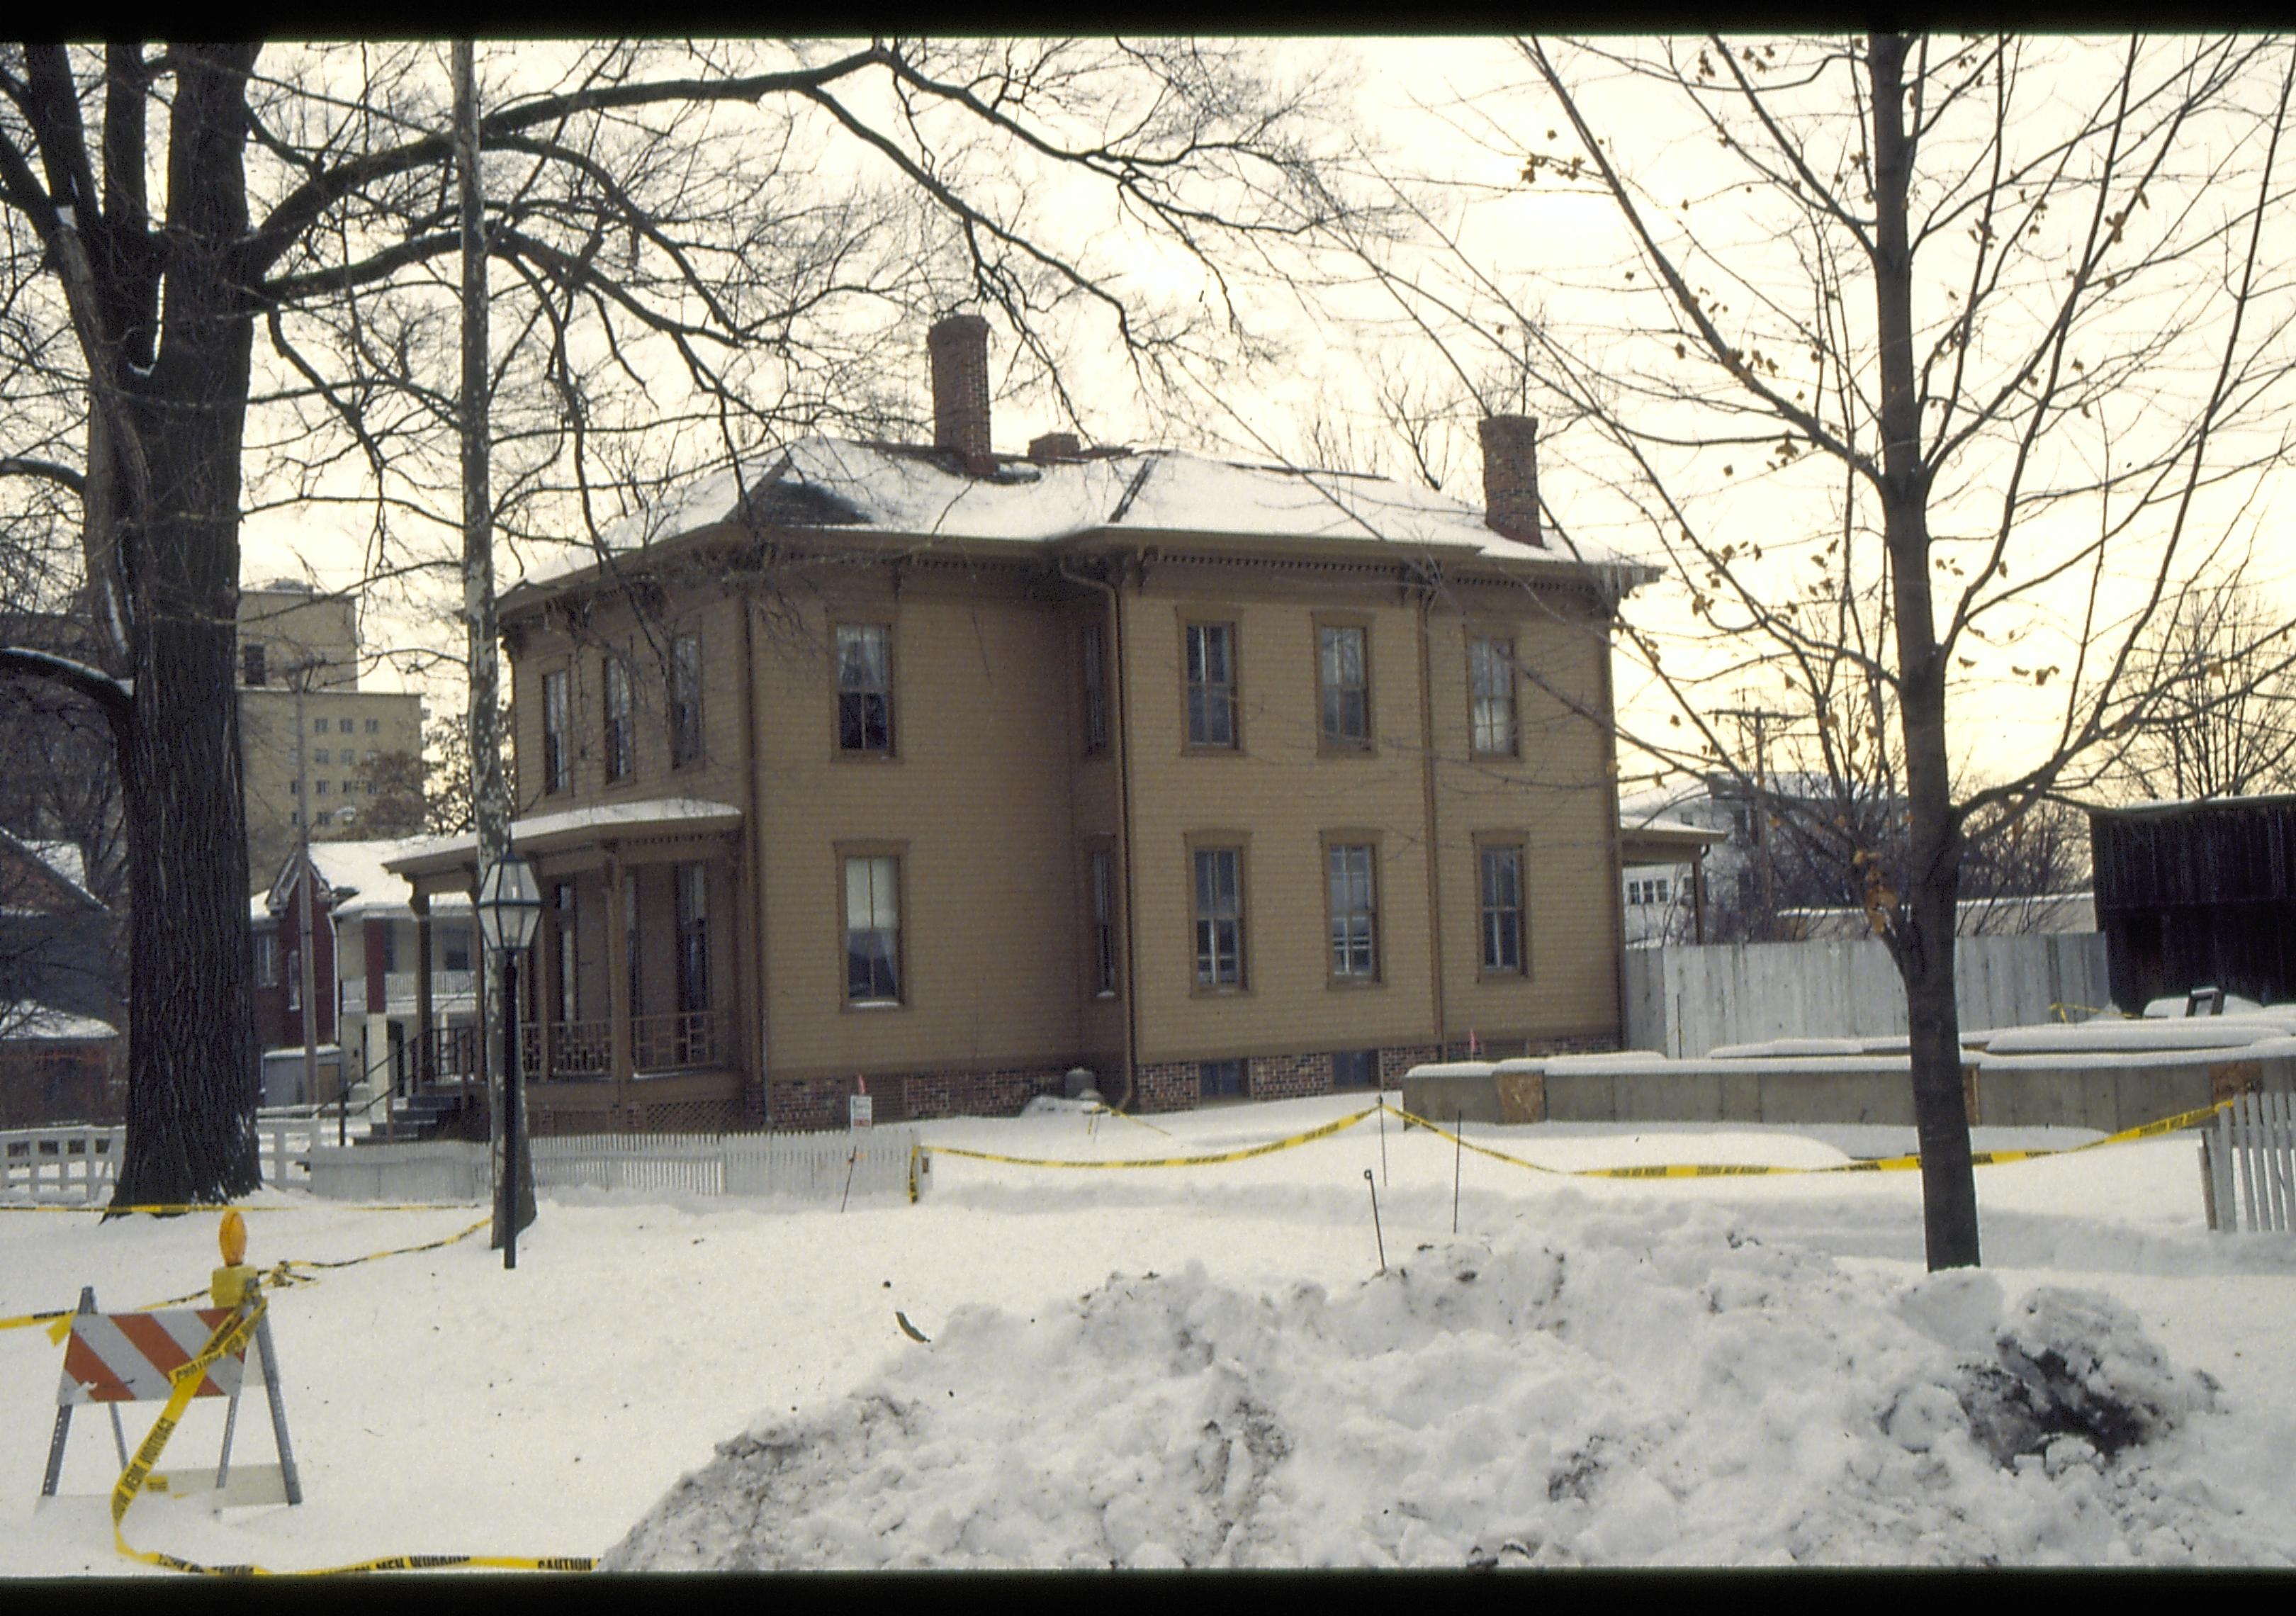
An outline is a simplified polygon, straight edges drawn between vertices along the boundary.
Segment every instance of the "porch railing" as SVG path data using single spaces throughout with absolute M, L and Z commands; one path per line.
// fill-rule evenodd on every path
M 733 1063 L 734 1052 L 730 1011 L 710 1010 L 638 1016 L 631 1021 L 631 1054 L 634 1071 L 644 1074 L 726 1068 Z M 520 1028 L 521 1070 L 540 1079 L 600 1079 L 611 1076 L 611 1023 L 600 1019 L 548 1023 L 545 1054 L 545 1028 L 540 1023 L 526 1022 Z M 474 1079 L 479 1073 L 479 1029 L 464 1026 L 432 1029 L 423 1038 L 429 1070 L 439 1079 Z
M 638 1073 L 651 1073 L 729 1065 L 733 1053 L 730 1014 L 719 1009 L 635 1017 L 631 1023 L 633 1066 Z
M 424 1035 L 425 1068 L 438 1079 L 474 1079 L 480 1075 L 479 1030 L 474 1025 L 431 1028 Z

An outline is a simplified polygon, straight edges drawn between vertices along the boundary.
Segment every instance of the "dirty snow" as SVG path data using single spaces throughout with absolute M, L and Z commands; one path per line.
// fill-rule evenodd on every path
M 209 1516 L 193 1503 L 139 1502 L 129 1538 L 187 1557 L 312 1567 L 389 1552 L 606 1554 L 609 1567 L 2290 1563 L 2296 1463 L 2296 1250 L 2286 1238 L 2207 1233 L 2189 1135 L 1980 1171 L 1987 1270 L 1925 1276 L 1914 1174 L 1627 1182 L 1544 1177 L 1369 1120 L 1330 1139 L 1246 1162 L 1171 1170 L 1062 1172 L 939 1156 L 920 1206 L 548 1196 L 510 1275 L 479 1240 L 332 1272 L 276 1297 L 275 1317 L 307 1503 Z M 81 1415 L 59 1505 L 33 1511 L 61 1355 L 37 1329 L 0 1334 L 0 1575 L 119 1571 L 99 1498 L 116 1464 L 100 1420 Z M 186 1291 L 213 1265 L 212 1222 L 0 1212 L 0 1315 L 70 1303 L 84 1283 L 115 1308 Z M 1141 1123 L 1054 1105 L 1026 1118 L 925 1124 L 931 1141 L 1008 1154 L 1101 1159 L 1234 1149 L 1316 1126 L 1368 1102 L 1351 1096 L 1214 1109 Z M 1910 1148 L 1909 1129 L 1469 1124 L 1469 1137 L 1557 1168 L 1700 1160 L 1822 1164 Z M 254 1260 L 340 1258 L 453 1233 L 474 1210 L 365 1211 L 271 1191 L 250 1218 Z M 220 1413 L 196 1405 L 166 1463 L 212 1459 Z M 1979 1149 L 2081 1143 L 2079 1130 L 1977 1130 Z M 241 1422 L 240 1459 L 270 1457 L 260 1418 Z M 1377 1185 L 1387 1271 L 1371 1219 Z

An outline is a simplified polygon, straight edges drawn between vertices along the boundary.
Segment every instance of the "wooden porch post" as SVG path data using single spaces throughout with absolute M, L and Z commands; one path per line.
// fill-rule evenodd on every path
M 555 905 L 556 882 L 544 873 L 540 858 L 533 859 L 537 883 L 544 897 L 546 924 L 537 927 L 528 950 L 529 958 L 521 973 L 537 1031 L 537 1055 L 532 1069 L 522 1073 L 527 1081 L 547 1080 L 555 1074 L 552 1058 L 552 1016 L 563 994 L 557 979 L 557 932 L 563 921 Z
M 617 1117 L 623 1116 L 634 1068 L 632 1013 L 628 992 L 627 918 L 623 866 L 618 847 L 610 844 L 605 849 L 607 986 L 610 1029 L 610 1072 L 614 1087 L 612 1098 Z

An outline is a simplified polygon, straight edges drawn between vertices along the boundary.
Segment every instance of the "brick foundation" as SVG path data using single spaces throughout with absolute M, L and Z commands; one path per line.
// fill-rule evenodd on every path
M 1006 1116 L 1016 1114 L 1035 1095 L 1063 1093 L 1066 1066 L 977 1071 L 866 1075 L 875 1123 L 961 1115 Z M 786 1130 L 815 1130 L 844 1128 L 855 1079 L 849 1078 L 770 1080 L 764 1097 L 752 1089 L 744 1101 L 769 1113 L 771 1128 Z M 1335 1093 L 1332 1052 L 1251 1056 L 1246 1062 L 1246 1099 L 1272 1100 L 1315 1096 Z M 1136 1067 L 1131 1111 L 1142 1114 L 1195 1109 L 1201 1102 L 1201 1062 L 1144 1062 Z M 1441 1059 L 1468 1060 L 1467 1045 L 1460 1040 L 1440 1050 L 1429 1044 L 1379 1049 L 1376 1065 L 1382 1087 L 1394 1087 L 1410 1068 Z M 1579 1036 L 1531 1041 L 1529 1054 L 1606 1052 L 1618 1047 L 1614 1037 Z M 1120 1096 L 1117 1075 L 1107 1072 L 1101 1079 L 1111 1103 Z
M 1248 1063 L 1247 1096 L 1259 1101 L 1310 1096 L 1333 1092 L 1332 1058 L 1329 1054 L 1253 1057 Z
M 1036 1067 L 979 1071 L 865 1075 L 874 1124 L 961 1115 L 1013 1116 L 1036 1095 L 1062 1093 L 1066 1068 Z M 768 1080 L 767 1103 L 771 1126 L 779 1131 L 807 1131 L 841 1128 L 848 1123 L 848 1098 L 857 1091 L 853 1078 Z

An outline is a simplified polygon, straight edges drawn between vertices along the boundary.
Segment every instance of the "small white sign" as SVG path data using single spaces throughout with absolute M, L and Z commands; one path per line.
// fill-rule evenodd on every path
M 853 1128 L 865 1128 L 873 1126 L 873 1097 L 865 1094 L 857 1094 L 849 1097 L 849 1126 Z

